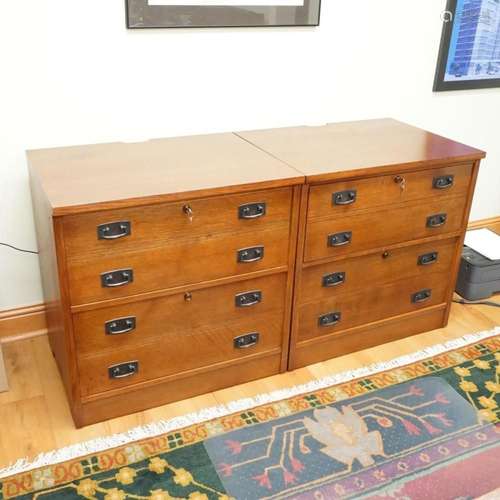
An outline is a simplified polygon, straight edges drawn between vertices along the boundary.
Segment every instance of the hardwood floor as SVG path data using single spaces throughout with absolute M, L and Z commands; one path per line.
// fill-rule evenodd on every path
M 219 404 L 308 382 L 314 379 L 390 359 L 459 337 L 472 332 L 491 329 L 500 323 L 500 308 L 476 305 L 468 306 L 453 304 L 449 325 L 444 328 L 334 359 L 284 374 L 275 376 L 120 418 L 76 430 L 73 424 L 59 374 L 49 348 L 46 335 L 3 345 L 6 368 L 11 390 L 0 395 L 0 468 L 22 457 L 33 457 L 40 453 L 102 436 L 125 431 L 135 426 L 196 411 Z M 500 303 L 500 294 L 493 299 Z

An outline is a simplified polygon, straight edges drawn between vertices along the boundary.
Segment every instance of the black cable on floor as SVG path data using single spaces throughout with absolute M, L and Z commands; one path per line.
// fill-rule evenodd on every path
M 461 299 L 454 299 L 453 302 L 464 305 L 483 305 L 495 307 L 500 307 L 500 303 L 495 302 L 491 301 L 475 301 L 477 302 L 472 301 L 468 301 Z
M 5 246 L 17 251 L 25 253 L 36 254 L 40 253 L 37 251 L 28 250 L 19 248 L 15 246 L 11 245 L 7 243 L 0 242 L 1 247 L 2 246 Z

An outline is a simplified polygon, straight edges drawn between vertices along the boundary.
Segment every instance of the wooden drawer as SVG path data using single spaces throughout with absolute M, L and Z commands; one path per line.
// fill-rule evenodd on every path
M 104 351 L 117 350 L 150 342 L 166 342 L 174 344 L 179 339 L 192 338 L 199 329 L 212 330 L 226 322 L 236 322 L 249 319 L 255 315 L 271 313 L 278 318 L 282 317 L 285 305 L 286 285 L 286 273 L 237 282 L 222 286 L 190 291 L 189 295 L 179 294 L 117 306 L 83 312 L 73 315 L 73 325 L 78 355 L 100 354 Z M 253 302 L 253 297 L 245 292 L 260 292 L 260 302 L 253 305 L 241 306 L 238 297 L 245 293 Z M 117 330 L 129 330 L 121 334 L 111 334 Z
M 290 218 L 292 195 L 292 188 L 285 188 L 201 199 L 196 199 L 184 202 L 154 205 L 128 209 L 98 212 L 64 217 L 63 226 L 65 244 L 68 260 L 94 256 L 104 257 L 145 248 L 160 248 L 180 241 L 191 242 L 210 237 L 215 234 L 231 234 L 249 232 L 258 232 L 262 230 L 277 227 L 288 227 Z M 98 239 L 98 227 L 112 222 L 125 222 L 130 224 L 130 235 L 113 239 Z M 243 219 L 239 217 L 239 210 L 242 206 L 257 202 L 265 204 L 265 214 L 257 218 Z M 187 205 L 192 209 L 192 219 L 184 210 Z
M 98 355 L 78 358 L 82 397 L 97 394 L 168 376 L 182 377 L 203 369 L 213 369 L 217 363 L 225 363 L 237 360 L 243 360 L 247 357 L 281 352 L 283 337 L 284 316 L 273 311 L 260 313 L 255 313 L 246 318 L 242 318 L 235 321 L 223 321 L 217 324 L 199 327 L 193 330 L 186 329 L 182 334 L 165 335 L 153 342 L 139 346 L 126 347 Z M 133 361 L 138 362 L 138 372 L 134 375 L 117 379 L 110 378 L 109 367 Z M 252 347 L 244 348 L 234 348 L 234 338 L 256 332 L 260 335 L 258 343 Z
M 186 285 L 191 285 L 220 278 L 241 275 L 261 270 L 288 266 L 289 234 L 289 226 L 283 226 L 272 230 L 241 234 L 221 233 L 189 240 L 173 240 L 163 247 L 148 250 L 140 249 L 116 255 L 104 256 L 95 260 L 74 260 L 68 263 L 68 274 L 72 304 L 83 304 Z M 133 273 L 133 281 L 125 285 L 109 288 L 102 286 L 101 274 L 120 269 L 131 269 Z M 264 246 L 264 254 L 262 259 L 256 262 L 246 263 L 238 262 L 237 253 L 241 248 Z
M 288 369 L 294 369 L 364 349 L 405 338 L 415 334 L 436 329 L 445 326 L 446 320 L 446 306 L 442 304 L 442 307 L 428 308 L 393 318 L 380 322 L 358 327 L 351 330 L 321 337 L 298 344 Z
M 312 221 L 308 223 L 306 233 L 306 242 L 304 260 L 308 262 L 319 259 L 346 255 L 356 252 L 382 248 L 393 244 L 459 231 L 463 224 L 466 197 L 459 197 L 426 202 L 409 204 L 377 211 L 364 211 L 343 217 Z M 329 236 L 349 231 L 352 235 L 349 243 L 342 246 L 329 246 Z M 428 218 L 437 214 L 446 214 L 446 222 L 440 227 L 428 227 Z
M 396 203 L 407 202 L 422 199 L 435 199 L 439 197 L 454 195 L 460 195 L 465 197 L 471 180 L 472 163 L 406 173 L 399 175 L 388 175 L 314 186 L 310 189 L 308 213 L 308 219 L 323 217 L 328 214 L 333 215 L 346 214 L 357 210 L 380 207 Z M 434 187 L 436 178 L 446 178 L 442 181 L 447 186 L 447 177 L 453 177 L 451 186 L 440 189 Z M 351 199 L 346 191 L 355 191 L 355 200 Z M 335 204 L 334 200 L 337 194 L 339 198 L 338 203 L 349 202 L 349 204 Z M 401 189 L 400 178 L 404 179 L 405 189 Z
M 82 406 L 82 410 L 78 420 L 78 426 L 88 425 L 100 421 L 158 406 L 223 389 L 227 387 L 278 374 L 280 370 L 280 354 L 272 354 L 268 356 L 245 359 L 233 365 L 200 373 L 193 373 L 186 376 L 166 379 L 153 384 L 138 384 L 126 390 L 114 391 L 95 396 L 87 397 Z
M 421 309 L 430 306 L 443 303 L 447 300 L 446 294 L 450 278 L 448 273 L 440 273 L 395 282 L 384 285 L 372 287 L 368 286 L 363 290 L 349 294 L 340 294 L 325 300 L 312 302 L 299 307 L 299 341 L 310 339 L 323 335 L 335 333 L 349 328 Z M 340 321 L 334 326 L 319 326 L 320 317 L 330 313 L 341 313 Z M 419 303 L 412 302 L 412 295 L 419 291 L 431 289 L 431 295 L 429 299 Z
M 337 295 L 343 295 L 357 291 L 395 281 L 449 271 L 457 248 L 457 239 L 453 238 L 381 252 L 360 257 L 340 260 L 303 269 L 301 279 L 299 300 L 301 304 L 320 300 L 324 300 Z

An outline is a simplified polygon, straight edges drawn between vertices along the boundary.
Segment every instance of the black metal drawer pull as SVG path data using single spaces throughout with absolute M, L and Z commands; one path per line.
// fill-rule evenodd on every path
M 255 346 L 259 342 L 260 334 L 256 332 L 243 335 L 237 337 L 233 339 L 234 348 L 239 349 L 244 349 L 249 348 Z
M 122 269 L 108 272 L 101 274 L 101 281 L 102 287 L 118 287 L 126 285 L 133 281 L 133 269 Z
M 333 312 L 320 316 L 318 320 L 318 325 L 321 327 L 327 327 L 334 326 L 340 322 L 341 318 L 341 313 L 339 312 Z
M 117 239 L 131 235 L 131 223 L 128 221 L 120 221 L 118 222 L 113 222 L 100 225 L 97 228 L 97 235 L 98 239 L 103 240 L 112 240 Z
M 418 265 L 422 266 L 434 264 L 438 259 L 438 252 L 432 252 L 418 256 Z
M 323 276 L 322 281 L 322 286 L 325 287 L 329 288 L 330 287 L 334 287 L 342 284 L 345 283 L 346 276 L 346 272 L 336 272 L 338 273 L 334 273 Z
M 258 202 L 256 203 L 252 203 L 241 205 L 238 210 L 240 220 L 241 219 L 254 219 L 262 217 L 266 214 L 266 202 Z
M 349 205 L 355 203 L 357 195 L 357 190 L 347 190 L 333 193 L 332 198 L 332 205 Z
M 333 247 L 337 247 L 346 245 L 351 243 L 352 239 L 352 232 L 342 232 L 340 233 L 332 234 L 327 237 L 328 246 Z
M 434 177 L 433 182 L 433 188 L 442 190 L 443 189 L 447 189 L 453 186 L 454 182 L 454 175 L 444 175 L 446 176 L 442 176 Z
M 131 361 L 127 362 L 110 366 L 108 369 L 109 378 L 114 379 L 118 379 L 132 376 L 138 373 L 139 365 L 139 361 Z
M 238 250 L 237 255 L 237 262 L 242 263 L 249 263 L 258 261 L 263 259 L 264 255 L 264 246 L 257 246 L 255 247 L 251 247 Z
M 431 289 L 425 289 L 412 294 L 411 299 L 412 303 L 419 304 L 417 303 L 422 303 L 430 299 L 432 294 L 432 293 Z
M 119 318 L 105 322 L 105 333 L 108 335 L 118 335 L 128 333 L 132 331 L 136 328 L 136 317 L 129 317 Z
M 235 301 L 236 307 L 250 307 L 256 305 L 262 301 L 262 291 L 250 291 L 248 292 L 240 293 L 235 296 Z
M 442 213 L 440 214 L 436 214 L 428 217 L 427 220 L 427 224 L 426 224 L 428 228 L 436 228 L 444 226 L 447 220 L 447 215 L 446 213 Z

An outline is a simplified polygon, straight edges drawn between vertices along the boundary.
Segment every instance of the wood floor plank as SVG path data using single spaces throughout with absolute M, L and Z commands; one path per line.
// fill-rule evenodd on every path
M 3 344 L 3 349 L 5 366 L 9 383 L 9 391 L 0 394 L 0 407 L 10 402 L 21 401 L 43 395 L 40 373 L 38 371 L 35 361 L 32 340 Z
M 0 405 L 0 422 L 3 430 L 0 435 L 0 448 L 2 455 L 2 464 L 6 465 L 22 457 L 32 457 L 44 450 L 53 450 L 56 446 L 54 431 L 49 416 L 49 410 L 44 396 L 37 396 Z

